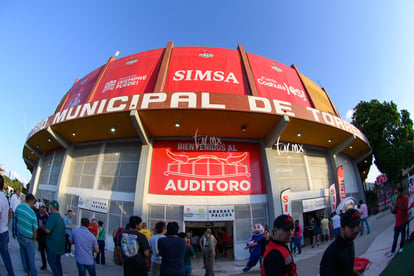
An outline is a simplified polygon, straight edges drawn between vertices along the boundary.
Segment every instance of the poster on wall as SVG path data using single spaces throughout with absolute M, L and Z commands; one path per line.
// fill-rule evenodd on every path
M 265 194 L 259 144 L 255 143 L 233 142 L 223 141 L 218 137 L 203 137 L 195 135 L 194 140 L 168 141 L 156 141 L 154 144 L 149 189 L 149 193 L 154 194 L 172 195 L 201 196 L 216 196 L 239 195 Z
M 330 185 L 329 191 L 330 199 L 331 209 L 332 211 L 336 210 L 336 202 L 337 204 L 336 199 L 336 191 L 335 184 L 331 184 L 333 185 Z
M 346 198 L 345 182 L 344 175 L 343 166 L 339 166 L 337 170 L 337 174 L 339 189 L 339 193 L 340 201 L 341 201 Z
M 184 206 L 184 220 L 187 221 L 207 221 L 208 219 L 207 206 Z
M 325 197 L 321 197 L 317 198 L 314 198 L 310 199 L 302 200 L 303 209 L 303 213 L 304 213 L 316 210 L 326 209 L 327 206 L 326 203 Z

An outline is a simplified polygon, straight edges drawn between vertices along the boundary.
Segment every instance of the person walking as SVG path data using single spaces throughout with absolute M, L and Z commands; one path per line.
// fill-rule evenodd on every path
M 159 255 L 158 244 L 158 240 L 161 238 L 165 237 L 165 235 L 167 231 L 165 222 L 161 221 L 160 221 L 156 223 L 155 228 L 155 235 L 152 236 L 149 240 L 149 245 L 151 249 L 151 271 L 153 276 L 158 276 L 160 272 L 161 260 L 161 256 Z
M 93 252 L 98 253 L 99 251 L 99 247 L 95 236 L 90 232 L 88 228 L 90 223 L 88 218 L 81 218 L 81 226 L 72 230 L 72 232 L 69 238 L 70 242 L 75 245 L 75 257 L 76 263 L 78 270 L 79 276 L 85 276 L 87 270 L 90 276 L 96 276 L 96 270 L 93 256 Z
M 355 209 L 348 209 L 341 218 L 341 228 L 340 233 L 335 240 L 328 246 L 323 255 L 320 265 L 320 276 L 340 276 L 361 275 L 354 268 L 355 253 L 353 240 L 356 238 L 360 231 L 360 224 L 361 220 L 359 211 Z
M 262 267 L 261 268 L 261 276 L 282 275 L 287 275 L 296 276 L 296 265 L 294 261 L 293 257 L 287 246 L 293 235 L 294 227 L 293 218 L 290 216 L 284 214 L 279 216 L 274 220 L 273 227 L 273 237 L 270 241 L 265 251 L 263 258 L 264 258 Z
M 61 261 L 61 257 L 65 252 L 65 224 L 62 217 L 59 213 L 59 205 L 57 201 L 54 200 L 49 203 L 51 213 L 47 221 L 46 226 L 41 225 L 41 229 L 46 232 L 47 258 L 49 264 L 54 276 L 63 276 L 63 270 Z
M 203 262 L 204 262 L 206 271 L 205 272 L 205 276 L 214 276 L 214 266 L 215 252 L 215 248 L 217 243 L 215 238 L 212 234 L 211 229 L 207 229 L 205 233 L 204 238 L 202 250 Z
M 370 234 L 370 227 L 368 221 L 368 216 L 369 216 L 368 212 L 368 208 L 366 204 L 361 200 L 359 202 L 359 209 L 361 216 L 361 230 L 360 235 L 362 236 L 364 232 L 364 222 L 367 229 L 367 234 Z
M 2 175 L 0 175 L 0 254 L 2 258 L 4 265 L 9 276 L 14 276 L 14 272 L 10 257 L 8 245 L 9 243 L 9 235 L 8 226 L 10 222 L 12 214 L 12 210 L 9 207 L 9 203 L 3 191 L 4 189 L 4 179 Z
M 199 245 L 200 237 L 196 234 L 192 234 L 191 237 L 191 246 L 192 244 L 194 251 L 196 252 L 196 256 L 199 251 Z
M 402 187 L 399 187 L 397 196 L 395 200 L 391 206 L 391 211 L 395 216 L 396 219 L 394 229 L 394 234 L 392 246 L 391 250 L 387 256 L 392 257 L 395 253 L 398 238 L 401 232 L 400 247 L 398 253 L 402 253 L 405 241 L 406 230 L 406 226 L 408 221 L 408 204 L 409 200 L 408 196 L 404 195 L 404 191 Z
M 179 233 L 178 232 L 178 236 L 183 239 L 186 243 L 186 246 L 184 258 L 184 262 L 185 276 L 191 276 L 192 274 L 192 270 L 191 259 L 196 257 L 196 253 L 194 250 L 194 249 L 191 244 L 191 240 L 190 236 L 183 232 Z
M 334 213 L 334 217 L 333 215 L 332 220 L 333 233 L 334 239 L 340 234 L 340 230 L 341 224 L 340 222 L 341 218 L 336 212 L 332 212 Z
M 22 200 L 21 198 L 21 194 L 19 189 L 15 189 L 15 193 L 10 197 L 10 207 L 12 210 L 12 235 L 14 239 L 16 239 L 17 233 L 16 221 L 16 217 L 15 213 L 17 206 L 21 204 Z
M 97 264 L 100 264 L 105 265 L 106 261 L 105 260 L 105 241 L 106 235 L 105 230 L 103 226 L 103 221 L 99 221 L 98 224 L 98 230 L 97 234 L 98 238 L 97 240 L 99 248 L 99 253 L 97 253 L 95 260 Z
M 71 247 L 71 243 L 69 239 L 70 235 L 71 235 L 72 231 L 75 227 L 73 224 L 72 220 L 73 214 L 73 210 L 69 209 L 68 210 L 66 214 L 63 219 L 64 219 L 65 227 L 65 256 L 67 257 L 71 256 L 71 257 L 75 256 L 72 254 Z
M 298 256 L 302 256 L 301 249 L 302 245 L 302 241 L 303 237 L 302 228 L 299 222 L 299 220 L 295 220 L 294 229 L 293 239 L 292 237 L 293 241 L 294 239 L 295 248 L 297 249 L 298 253 L 297 257 Z
M 36 201 L 34 195 L 29 192 L 26 196 L 26 202 L 20 204 L 16 207 L 15 214 L 16 220 L 17 240 L 19 244 L 21 261 L 25 274 L 33 276 L 37 276 L 37 272 L 35 264 L 35 242 L 37 237 L 37 233 L 38 225 L 37 217 L 33 209 L 34 205 Z
M 159 254 L 161 257 L 160 276 L 185 276 L 184 259 L 186 247 L 186 242 L 182 238 L 178 237 L 179 226 L 177 222 L 169 222 L 167 225 L 167 230 L 166 237 L 160 238 L 158 241 L 158 246 Z
M 47 266 L 46 251 L 47 247 L 46 242 L 46 232 L 41 228 L 39 228 L 37 237 L 38 245 L 38 249 L 40 253 L 42 262 L 42 267 L 41 265 L 40 270 L 45 271 L 47 271 Z M 46 212 L 46 207 L 44 203 L 42 202 L 39 207 L 39 210 L 37 214 L 38 224 L 39 225 L 46 225 L 49 215 L 47 211 Z
M 321 227 L 322 237 L 322 241 L 328 241 L 329 239 L 330 234 L 329 231 L 329 221 L 327 217 L 325 217 L 322 213 L 321 220 Z
M 121 233 L 118 240 L 117 244 L 121 246 L 123 261 L 124 276 L 129 276 L 138 275 L 147 276 L 148 272 L 147 262 L 147 258 L 149 258 L 149 253 L 150 249 L 146 236 L 139 232 L 142 226 L 142 219 L 138 216 L 131 216 L 129 219 L 129 228 Z

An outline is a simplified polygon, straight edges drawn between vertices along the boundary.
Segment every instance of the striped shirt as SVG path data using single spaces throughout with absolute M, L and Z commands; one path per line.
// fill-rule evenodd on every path
M 22 203 L 17 206 L 15 213 L 17 220 L 17 232 L 21 233 L 23 235 L 28 238 L 33 238 L 33 227 L 38 230 L 38 224 L 37 217 L 35 213 L 30 206 L 26 203 Z

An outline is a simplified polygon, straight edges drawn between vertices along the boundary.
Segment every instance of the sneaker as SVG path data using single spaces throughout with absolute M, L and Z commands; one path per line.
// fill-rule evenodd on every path
M 387 257 L 391 257 L 394 256 L 395 252 L 389 252 L 387 255 Z
M 69 253 L 65 253 L 65 256 L 68 257 L 70 256 Z
M 74 257 L 74 254 L 72 253 L 68 254 L 72 257 Z
M 400 248 L 398 252 L 399 253 L 403 253 L 403 248 Z
M 300 253 L 296 255 L 299 257 L 303 255 Z

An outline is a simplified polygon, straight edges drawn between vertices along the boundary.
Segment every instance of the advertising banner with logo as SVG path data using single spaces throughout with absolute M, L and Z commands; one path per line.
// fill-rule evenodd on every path
M 156 79 L 160 66 L 163 49 L 157 49 L 155 50 L 149 51 L 128 56 L 112 62 L 109 66 L 104 76 L 101 81 L 94 97 L 93 101 L 105 98 L 111 98 L 123 95 L 128 95 L 149 92 L 153 92 L 154 90 Z
M 339 189 L 339 193 L 340 201 L 341 201 L 346 198 L 346 194 L 345 185 L 344 175 L 343 166 L 339 166 L 337 170 L 337 174 Z
M 207 206 L 184 206 L 184 221 L 207 221 L 208 219 L 208 217 Z
M 294 69 L 275 61 L 259 56 L 252 54 L 248 54 L 249 61 L 252 69 L 259 96 L 275 99 L 298 104 L 309 107 L 311 107 L 308 97 L 297 73 Z
M 222 141 L 217 137 L 198 137 L 196 135 L 194 140 L 182 141 L 156 141 L 154 145 L 151 170 L 149 193 L 153 194 L 199 196 L 215 196 L 265 194 L 265 192 L 260 154 L 260 146 L 256 143 L 247 143 Z
M 75 83 L 62 110 L 70 108 L 77 105 L 86 103 L 86 102 L 91 91 L 101 71 L 103 66 L 101 66 L 88 74 L 81 79 Z
M 332 211 L 336 210 L 336 196 L 337 198 L 336 193 L 335 184 L 331 184 L 333 185 L 330 185 L 329 191 L 330 199 L 331 209 Z
M 281 196 L 282 202 L 282 213 L 287 215 L 291 215 L 291 201 L 289 197 L 290 193 L 290 189 L 286 189 L 286 190 L 282 192 Z
M 186 91 L 198 92 L 211 91 L 226 93 L 247 95 L 248 91 L 242 68 L 240 55 L 238 51 L 225 49 L 206 47 L 177 47 L 173 49 L 165 87 L 165 92 Z

